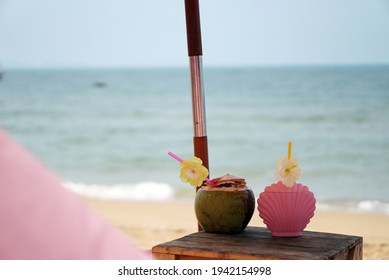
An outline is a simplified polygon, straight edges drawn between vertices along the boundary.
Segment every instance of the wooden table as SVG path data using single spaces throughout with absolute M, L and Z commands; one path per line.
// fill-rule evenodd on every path
M 304 231 L 302 236 L 298 237 L 272 237 L 271 233 L 266 228 L 256 227 L 247 227 L 242 233 L 233 235 L 217 234 L 200 231 L 169 242 L 164 243 L 153 247 L 152 252 L 155 259 L 168 260 L 222 259 L 237 260 L 260 259 L 310 260 L 343 259 L 362 259 L 363 243 L 362 237 L 320 232 Z

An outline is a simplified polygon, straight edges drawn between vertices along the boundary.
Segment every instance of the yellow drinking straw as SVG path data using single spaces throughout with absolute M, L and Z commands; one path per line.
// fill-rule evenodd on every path
M 288 143 L 288 160 L 290 160 L 292 152 L 292 143 L 290 140 Z

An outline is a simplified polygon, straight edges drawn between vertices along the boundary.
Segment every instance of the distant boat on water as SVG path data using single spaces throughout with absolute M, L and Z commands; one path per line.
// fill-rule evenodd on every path
M 95 81 L 94 86 L 98 88 L 103 88 L 107 86 L 107 83 L 102 81 L 98 81 L 100 82 L 96 82 Z

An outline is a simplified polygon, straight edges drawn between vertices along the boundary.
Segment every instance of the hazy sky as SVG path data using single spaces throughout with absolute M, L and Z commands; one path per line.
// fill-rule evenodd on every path
M 3 68 L 12 67 L 87 67 L 180 66 L 187 66 L 187 60 L 184 0 L 0 0 L 0 63 Z M 243 65 L 384 63 L 389 63 L 389 0 L 200 0 L 204 66 Z

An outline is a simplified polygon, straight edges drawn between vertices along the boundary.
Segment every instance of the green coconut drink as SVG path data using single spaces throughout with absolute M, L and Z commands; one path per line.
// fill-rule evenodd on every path
M 184 160 L 171 152 L 167 152 L 170 156 L 180 162 L 180 177 L 182 181 L 188 183 L 194 187 L 198 188 L 195 200 L 195 211 L 198 222 L 206 232 L 232 234 L 242 232 L 248 224 L 253 214 L 255 206 L 255 198 L 251 189 L 247 187 L 245 179 L 236 177 L 229 174 L 210 180 L 208 177 L 208 169 L 202 165 L 201 159 L 194 157 Z
M 246 181 L 242 178 L 240 178 L 227 174 L 218 178 L 212 179 L 212 182 L 218 186 L 217 187 L 206 184 L 199 189 L 196 195 L 195 202 L 195 213 L 198 221 L 201 226 L 206 232 L 217 233 L 233 234 L 241 232 L 246 228 L 253 214 L 255 206 L 255 197 L 251 189 L 246 186 Z

